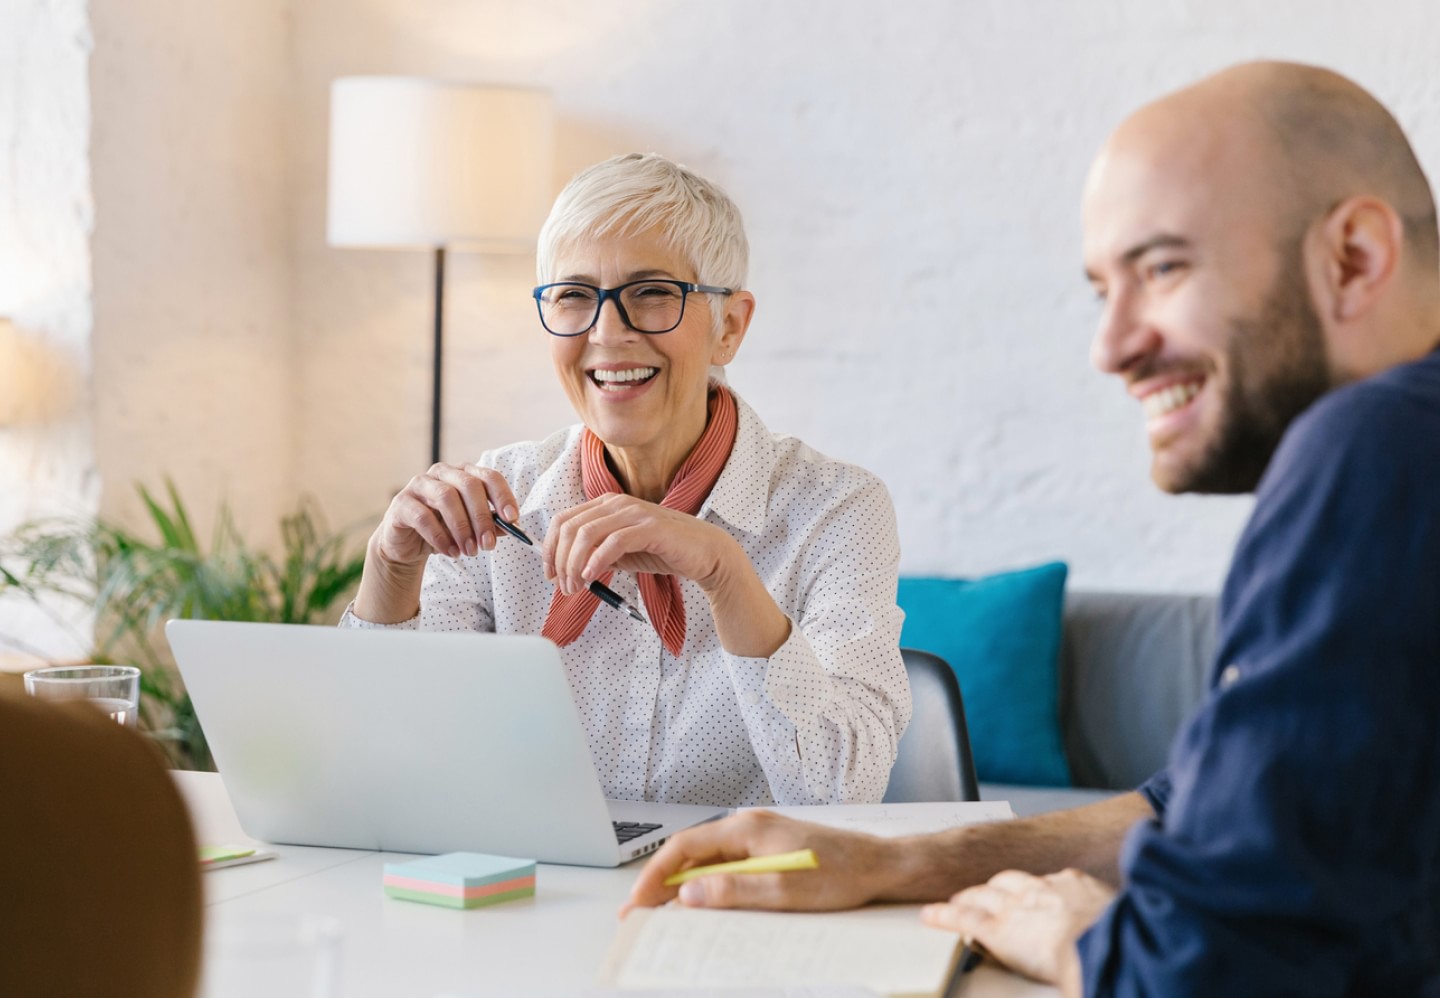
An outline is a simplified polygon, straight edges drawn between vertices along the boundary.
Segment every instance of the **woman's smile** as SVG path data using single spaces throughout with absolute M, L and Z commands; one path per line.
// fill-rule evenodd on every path
M 593 385 L 609 400 L 626 400 L 637 397 L 654 382 L 661 369 L 654 366 L 630 364 L 606 364 L 587 369 L 588 376 Z

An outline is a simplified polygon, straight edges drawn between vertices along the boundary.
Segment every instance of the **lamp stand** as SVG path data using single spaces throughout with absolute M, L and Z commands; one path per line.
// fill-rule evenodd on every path
M 442 396 L 443 338 L 443 313 L 446 251 L 443 245 L 435 248 L 434 285 L 434 325 L 431 448 L 431 465 L 440 462 Z

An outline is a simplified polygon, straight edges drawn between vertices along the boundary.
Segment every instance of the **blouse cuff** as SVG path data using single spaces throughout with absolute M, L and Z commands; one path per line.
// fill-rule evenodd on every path
M 407 620 L 391 624 L 376 623 L 359 617 L 354 611 L 354 600 L 347 606 L 339 622 L 338 626 L 342 628 L 386 630 L 419 630 L 419 612 Z
M 791 723 L 799 727 L 815 717 L 827 704 L 829 697 L 829 678 L 797 624 L 792 619 L 790 633 L 785 642 L 768 658 L 729 656 L 731 677 L 742 707 L 754 708 L 767 701 Z

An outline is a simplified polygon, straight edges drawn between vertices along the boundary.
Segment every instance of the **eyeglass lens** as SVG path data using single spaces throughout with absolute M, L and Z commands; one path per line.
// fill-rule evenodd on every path
M 620 287 L 616 296 L 624 320 L 637 331 L 652 333 L 669 332 L 682 320 L 687 293 L 679 284 L 662 281 L 633 283 Z M 602 301 L 598 288 L 580 284 L 559 284 L 545 288 L 539 296 L 541 316 L 547 330 L 556 335 L 576 335 L 590 329 L 598 319 Z

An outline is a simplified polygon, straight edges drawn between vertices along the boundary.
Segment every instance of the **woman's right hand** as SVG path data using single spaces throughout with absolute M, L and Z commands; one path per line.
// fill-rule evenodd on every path
M 422 474 L 415 477 L 394 497 L 372 539 L 371 552 L 395 568 L 421 566 L 432 552 L 449 556 L 474 555 L 481 550 L 493 550 L 499 532 L 492 519 L 492 507 L 512 523 L 518 515 L 517 502 L 509 486 L 498 471 L 470 464 L 456 465 L 438 463 Z
M 369 541 L 361 580 L 354 604 L 354 613 L 363 620 L 385 624 L 407 621 L 418 613 L 424 564 L 432 552 L 454 557 L 493 549 L 498 535 L 491 513 L 492 507 L 512 523 L 518 515 L 518 504 L 508 484 L 497 471 L 469 464 L 459 466 L 440 463 L 412 479 L 393 500 Z

